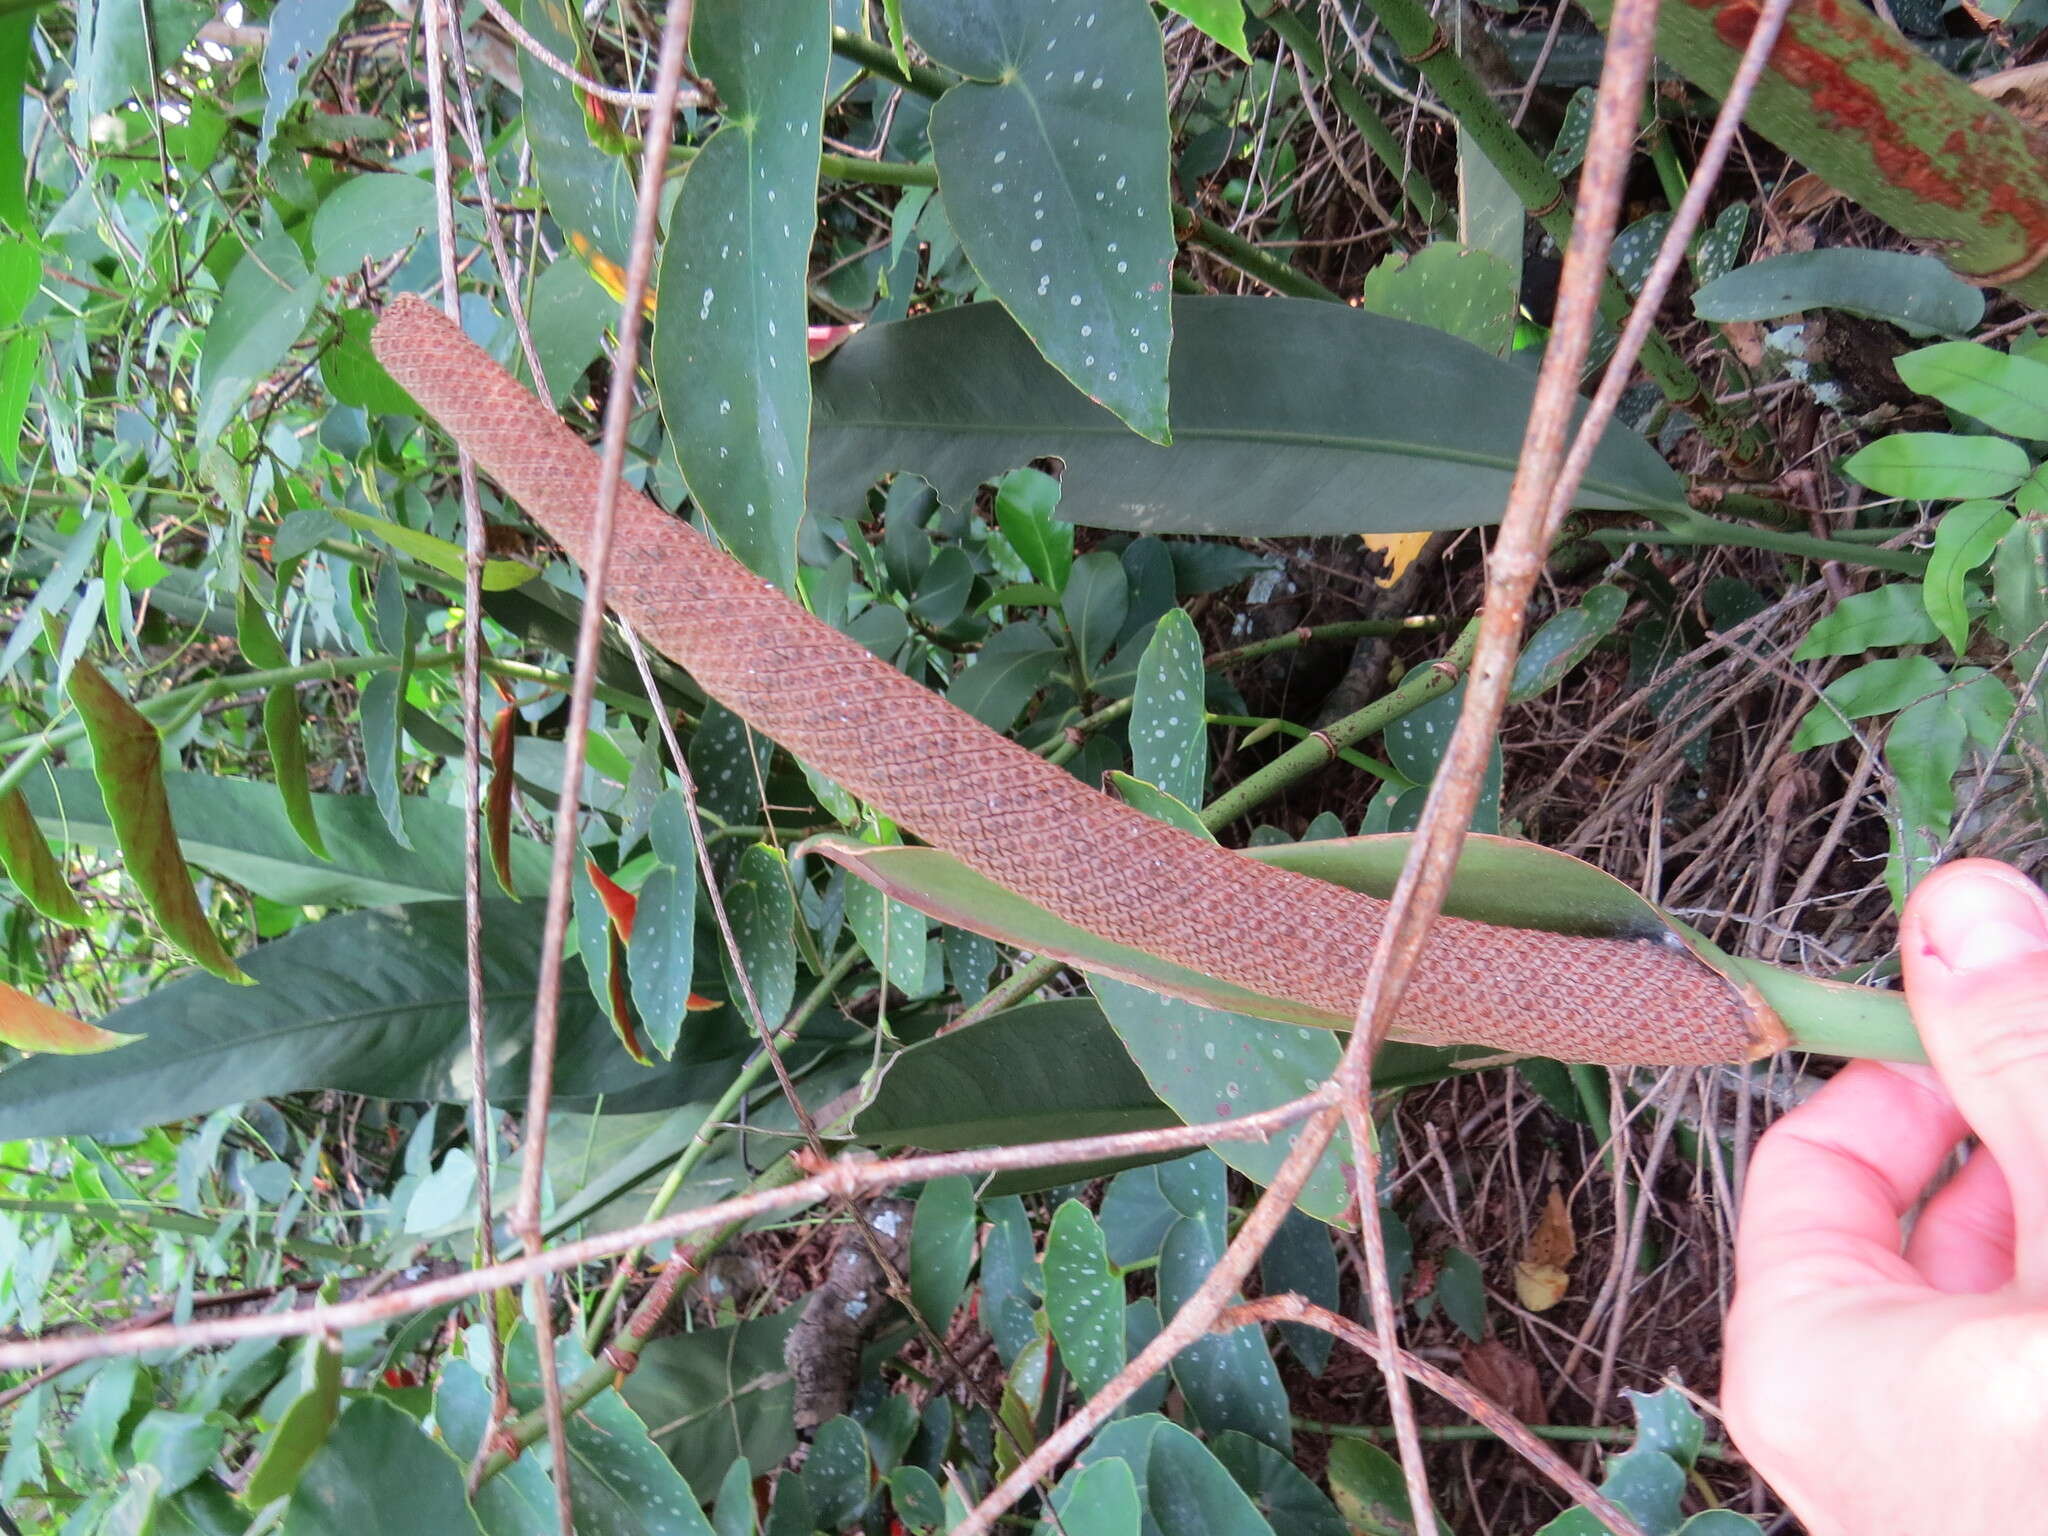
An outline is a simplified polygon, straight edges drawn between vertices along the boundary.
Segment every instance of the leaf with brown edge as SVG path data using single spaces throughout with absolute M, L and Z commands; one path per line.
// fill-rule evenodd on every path
M 516 708 L 509 706 L 500 711 L 495 722 L 490 743 L 491 777 L 486 794 L 486 839 L 494 873 L 504 893 L 517 900 L 511 869 L 511 814 L 516 783 Z
M 627 940 L 615 924 L 609 931 L 609 966 L 607 980 L 607 1008 L 615 1030 L 627 1053 L 640 1065 L 653 1065 L 653 1059 L 641 1037 L 639 1026 L 631 1004 L 626 967 Z
M 10 881 L 35 910 L 55 922 L 82 926 L 90 919 L 74 894 L 18 788 L 0 796 L 0 863 Z
M 586 859 L 586 871 L 602 903 L 607 916 L 613 928 L 624 942 L 630 943 L 637 912 L 637 897 L 614 882 L 593 860 Z
M 160 741 L 156 729 L 83 657 L 72 667 L 67 690 L 81 717 L 93 749 L 95 777 L 130 875 L 168 938 L 202 967 L 229 982 L 249 982 L 211 927 L 194 890 L 172 820 L 160 766 Z
M 126 1044 L 140 1037 L 99 1029 L 0 982 L 0 1041 L 24 1051 L 52 1054 L 77 1055 L 104 1052 Z
M 627 976 L 627 949 L 637 907 L 636 898 L 617 885 L 593 860 L 585 858 L 585 880 L 575 885 L 573 894 L 579 945 L 592 993 L 628 1054 L 641 1065 L 652 1065 L 632 1004 Z

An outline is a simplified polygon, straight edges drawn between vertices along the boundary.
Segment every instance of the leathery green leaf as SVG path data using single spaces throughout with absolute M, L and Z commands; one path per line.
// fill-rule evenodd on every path
M 692 22 L 696 68 L 717 85 L 725 119 L 689 165 L 669 223 L 659 280 L 653 366 L 666 424 L 690 493 L 723 540 L 747 565 L 785 589 L 794 589 L 796 530 L 803 514 L 810 407 L 805 276 L 812 241 L 830 20 L 825 0 L 791 0 L 765 7 L 743 0 L 702 0 Z
M 72 668 L 67 688 L 93 747 L 95 776 L 125 860 L 127 870 L 170 940 L 205 969 L 233 983 L 247 980 L 210 926 L 191 880 L 173 823 L 160 768 L 160 740 L 156 729 L 88 662 L 81 658 Z
M 1093 1001 L 1075 997 L 1031 1004 L 999 1012 L 973 1028 L 920 1041 L 892 1057 L 872 1098 L 855 1123 L 861 1141 L 881 1147 L 915 1146 L 939 1150 L 1141 1130 L 1176 1123 L 1175 1118 L 1152 1092 Z
M 1949 509 L 1938 523 L 1922 594 L 1925 609 L 1959 658 L 1966 649 L 1970 620 L 1967 598 L 1967 576 L 1992 558 L 2001 540 L 2017 524 L 2013 513 L 2001 502 L 1980 500 L 1962 503 Z
M 1168 175 L 1170 141 L 1161 35 L 1147 5 L 1129 0 L 904 0 L 910 32 L 936 60 L 970 77 L 947 92 L 932 109 L 930 131 L 948 217 L 978 275 L 1030 336 L 1042 355 L 1079 389 L 1154 443 L 1168 442 L 1168 364 L 1173 338 L 1169 296 L 1175 246 Z
M 385 911 L 355 912 L 308 923 L 242 957 L 259 986 L 244 991 L 197 972 L 177 979 L 102 1017 L 100 1025 L 144 1037 L 118 1051 L 94 1057 L 38 1056 L 0 1072 L 0 1120 L 18 1137 L 98 1134 L 204 1115 L 227 1105 L 317 1088 L 392 1099 L 466 1100 L 470 1092 L 462 902 L 444 900 Z M 484 967 L 490 1041 L 489 1092 L 493 1103 L 517 1102 L 527 1086 L 541 924 L 537 904 L 490 904 L 486 908 Z M 608 1020 L 586 996 L 577 966 L 565 980 L 556 1092 L 566 1099 L 614 1093 L 644 1085 L 648 1074 L 622 1056 L 611 1041 Z M 729 1058 L 743 1047 L 734 1025 L 690 1059 L 698 1063 Z
M 979 484 L 1041 455 L 1066 462 L 1059 514 L 1073 523 L 1144 531 L 1286 537 L 1333 533 L 1406 532 L 1481 525 L 1498 520 L 1517 461 L 1534 385 L 1528 371 L 1433 329 L 1314 300 L 1201 297 L 1174 301 L 1172 447 L 1148 443 L 1066 384 L 997 305 L 973 304 L 864 329 L 815 369 L 811 485 L 820 512 L 859 515 L 867 488 L 891 470 L 917 471 L 951 507 L 970 502 Z M 1683 512 L 1684 486 L 1651 446 L 1623 427 L 1608 427 L 1577 499 L 1587 508 Z
M 1054 1490 L 1051 1502 L 1059 1524 L 1043 1523 L 1038 1528 L 1041 1533 L 1057 1530 L 1069 1536 L 1139 1536 L 1144 1522 L 1137 1481 L 1128 1462 L 1112 1457 L 1070 1470 Z
M 1287 1399 L 1270 1352 L 1258 1326 L 1245 1326 L 1220 1334 L 1212 1332 L 1174 1358 L 1170 1370 L 1202 1428 L 1211 1433 L 1234 1428 L 1285 1452 L 1291 1449 Z M 1160 1255 L 1158 1279 L 1162 1320 L 1170 1321 L 1221 1259 L 1226 1235 L 1206 1222 L 1184 1217 L 1168 1230 Z
M 438 1536 L 480 1536 L 480 1529 L 464 1494 L 462 1466 L 411 1417 L 383 1398 L 363 1397 L 351 1405 L 306 1467 L 278 1528 L 286 1536 L 351 1536 L 365 1530 L 434 1532 Z M 394 1505 L 394 1492 L 403 1489 L 402 1504 Z
M 964 1175 L 930 1181 L 918 1196 L 913 1220 L 909 1279 L 913 1306 L 934 1331 L 943 1334 L 965 1287 L 972 1265 L 977 1226 L 973 1185 Z

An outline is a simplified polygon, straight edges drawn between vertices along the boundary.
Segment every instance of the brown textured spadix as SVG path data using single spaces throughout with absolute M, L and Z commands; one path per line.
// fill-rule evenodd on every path
M 609 603 L 651 644 L 690 671 L 705 691 L 820 771 L 972 869 L 1076 926 L 1254 991 L 1351 1016 L 1387 912 L 1386 902 L 1256 862 L 1163 824 L 1102 794 L 967 716 L 808 613 L 642 495 L 620 489 L 608 581 Z M 1572 1061 L 1615 1064 L 1708 1063 L 1752 1058 L 1783 1043 L 1777 1020 L 1689 954 L 1656 942 L 1571 937 L 1445 918 L 1438 922 L 1395 1024 L 1397 1037 L 1432 1043 L 1469 1042 Z M 596 453 L 435 309 L 408 295 L 390 304 L 372 339 L 385 368 L 551 536 L 586 562 L 601 467 Z

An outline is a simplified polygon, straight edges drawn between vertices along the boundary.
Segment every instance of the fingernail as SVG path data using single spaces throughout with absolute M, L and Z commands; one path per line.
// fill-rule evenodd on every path
M 1996 877 L 1972 875 L 1951 879 L 1937 891 L 1922 917 L 1922 931 L 1928 950 L 1952 972 L 1965 973 L 1986 970 L 2048 950 L 2048 924 L 2039 905 L 2018 888 Z

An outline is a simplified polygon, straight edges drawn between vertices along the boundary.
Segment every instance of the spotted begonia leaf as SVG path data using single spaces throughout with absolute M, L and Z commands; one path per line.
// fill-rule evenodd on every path
M 1175 247 L 1169 193 L 1169 138 L 1161 35 L 1147 5 L 1134 0 L 905 0 L 911 34 L 935 59 L 970 78 L 946 93 L 932 110 L 930 130 L 946 213 L 977 273 L 1054 368 L 1149 440 L 1169 442 L 1167 361 L 1171 343 L 1170 272 Z
M 764 7 L 742 0 L 703 0 L 694 15 L 694 63 L 717 87 L 725 118 L 691 163 L 672 212 L 659 277 L 653 366 L 664 418 L 689 492 L 722 539 L 748 566 L 787 589 L 794 587 L 796 532 L 803 513 L 811 402 L 808 370 L 806 274 L 813 233 L 830 20 L 825 0 L 790 0 Z

